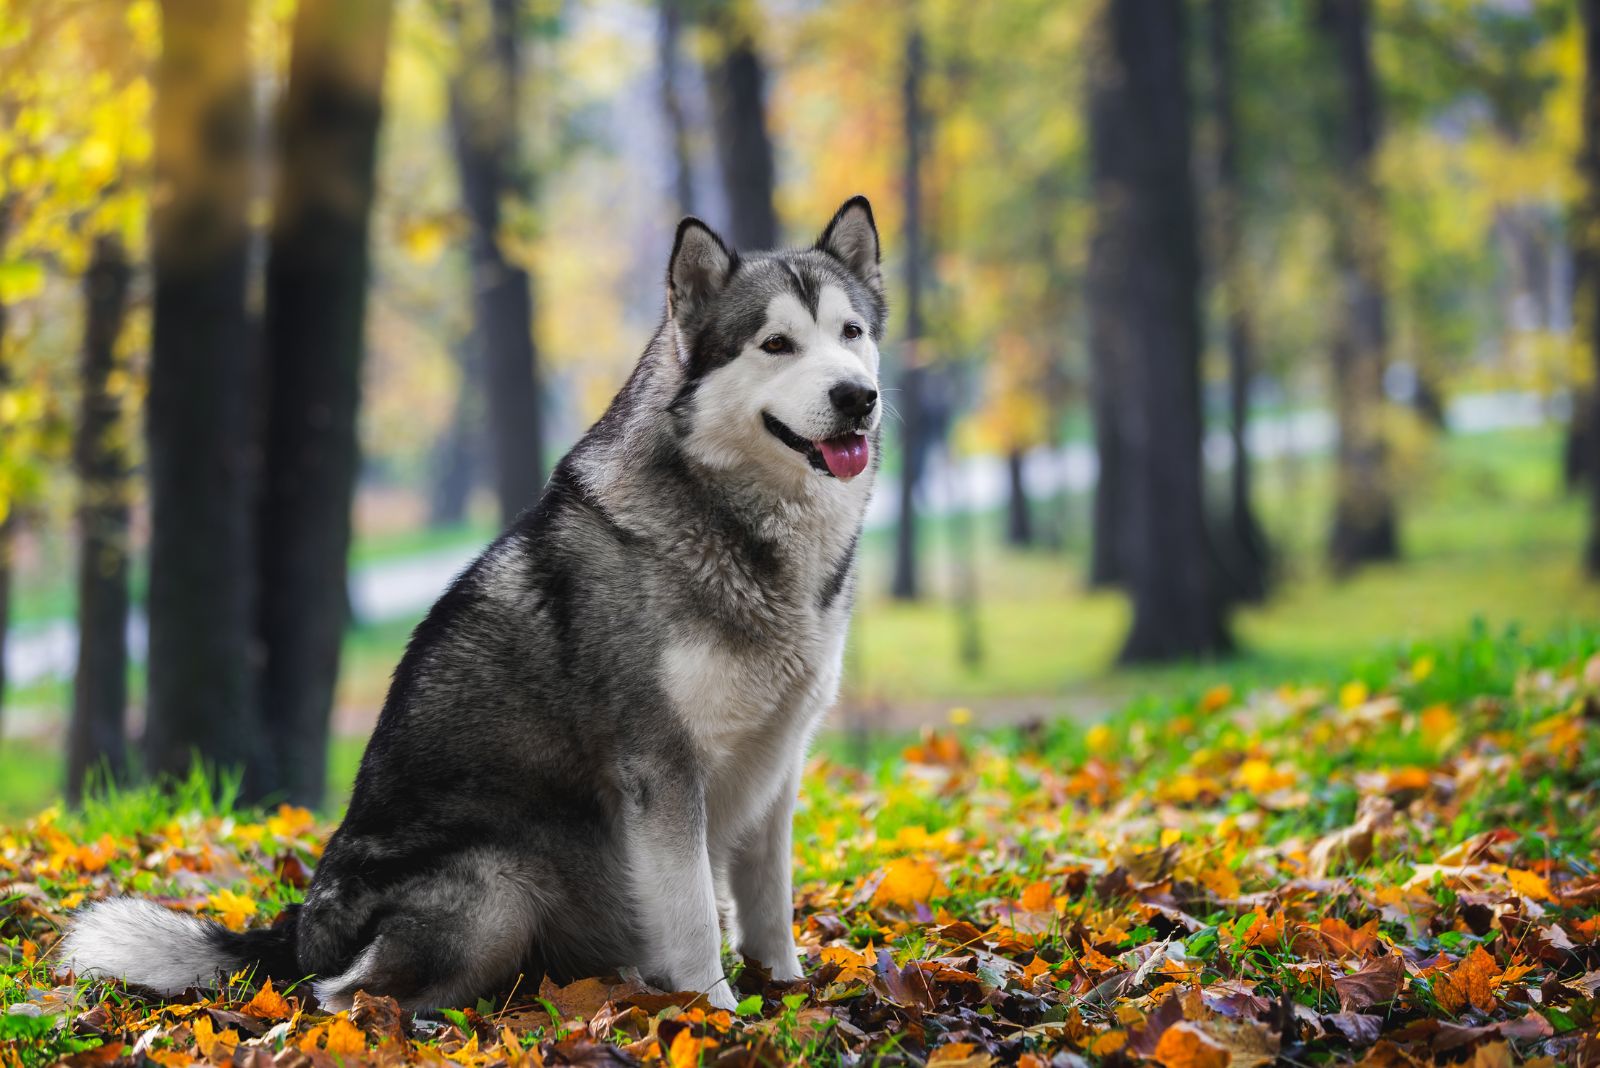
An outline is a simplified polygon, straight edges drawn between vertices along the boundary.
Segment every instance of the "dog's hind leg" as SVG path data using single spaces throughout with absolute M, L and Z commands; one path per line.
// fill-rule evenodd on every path
M 356 990 L 394 997 L 407 1010 L 466 1005 L 516 977 L 529 959 L 540 909 L 531 879 L 521 865 L 486 851 L 474 851 L 461 857 L 443 871 L 396 884 L 388 890 L 371 940 L 341 973 L 319 978 L 312 986 L 319 1001 L 335 1009 L 347 1008 Z
M 647 979 L 669 989 L 702 991 L 716 1008 L 731 1009 L 737 1005 L 722 969 L 718 907 L 707 844 L 704 808 L 699 789 L 684 782 L 680 776 L 652 776 L 647 787 L 634 790 L 626 820 L 627 859 L 644 941 L 643 958 L 636 963 Z

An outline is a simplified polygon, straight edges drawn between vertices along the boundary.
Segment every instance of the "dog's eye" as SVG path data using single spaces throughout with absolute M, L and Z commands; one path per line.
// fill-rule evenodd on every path
M 843 337 L 847 340 L 854 340 L 860 338 L 863 333 L 863 329 L 859 324 L 852 321 L 846 323 L 843 329 Z
M 760 344 L 760 348 L 764 351 L 771 354 L 782 354 L 794 352 L 793 344 L 787 336 L 779 334 L 775 334 L 768 337 Z

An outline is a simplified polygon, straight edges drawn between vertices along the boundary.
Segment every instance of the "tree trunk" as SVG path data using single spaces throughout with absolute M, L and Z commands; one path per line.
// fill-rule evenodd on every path
M 688 123 L 684 111 L 679 81 L 681 28 L 682 22 L 681 0 L 659 0 L 659 15 L 657 36 L 660 98 L 663 113 L 666 119 L 674 168 L 674 193 L 679 214 L 685 216 L 694 214 L 693 172 Z
M 1091 76 L 1090 134 L 1097 231 L 1091 248 L 1090 291 L 1103 358 L 1118 368 L 1111 401 L 1120 468 L 1117 525 L 1123 576 L 1133 601 L 1133 625 L 1119 658 L 1124 662 L 1163 661 L 1225 652 L 1232 646 L 1212 579 L 1212 562 L 1202 500 L 1198 301 L 1200 281 L 1196 211 L 1190 171 L 1191 110 L 1186 74 L 1183 0 L 1128 0 L 1106 6 L 1103 47 Z
M 1031 509 L 1025 482 L 1025 455 L 1022 449 L 1014 448 L 1007 453 L 1008 491 L 1007 530 L 1007 542 L 1014 547 L 1027 547 L 1033 545 L 1034 537 Z
M 116 347 L 125 315 L 131 271 L 119 241 L 104 236 L 96 242 L 93 258 L 85 275 L 86 326 L 82 358 L 82 403 L 75 455 L 80 497 L 79 514 L 80 536 L 78 599 L 79 649 L 67 750 L 67 793 L 70 800 L 81 800 L 91 774 L 101 767 L 117 782 L 126 777 L 127 630 L 129 606 L 129 474 L 122 398 L 111 385 L 117 362 Z
M 1252 462 L 1248 444 L 1249 397 L 1255 366 L 1253 304 L 1243 252 L 1243 199 L 1238 160 L 1239 133 L 1235 97 L 1233 3 L 1229 0 L 1209 0 L 1209 40 L 1213 79 L 1213 102 L 1216 125 L 1216 177 L 1213 208 L 1217 274 L 1222 292 L 1228 360 L 1229 430 L 1233 450 L 1230 485 L 1229 535 L 1225 555 L 1231 592 L 1242 600 L 1258 602 L 1266 595 L 1269 552 L 1266 537 L 1253 509 L 1251 485 Z
M 1090 557 L 1088 583 L 1091 588 L 1101 589 L 1119 586 L 1125 578 L 1122 559 L 1121 524 L 1124 475 L 1116 412 L 1118 365 L 1110 317 L 1092 309 L 1090 324 L 1091 368 L 1091 405 L 1097 461 L 1097 467 L 1092 504 Z M 1093 266 L 1097 256 L 1091 243 L 1089 288 L 1094 287 Z
M 280 165 L 266 278 L 265 328 L 267 408 L 260 534 L 260 636 L 264 653 L 261 706 L 284 789 L 292 802 L 315 807 L 323 799 L 330 716 L 342 641 L 348 618 L 347 561 L 351 532 L 351 506 L 359 464 L 357 421 L 369 263 L 368 234 L 383 78 L 392 8 L 391 0 L 302 0 L 296 9 L 289 74 L 279 133 Z
M 482 452 L 483 398 L 481 355 L 475 332 L 471 332 L 457 346 L 456 359 L 461 372 L 461 380 L 450 424 L 434 450 L 429 522 L 435 528 L 459 525 L 466 520 Z
M 766 122 L 764 65 L 755 47 L 755 27 L 750 24 L 752 6 L 725 0 L 715 0 L 708 21 L 716 42 L 705 68 L 718 159 L 729 207 L 728 236 L 739 250 L 765 250 L 777 247 L 781 238 L 774 203 L 774 153 Z
M 903 115 L 905 146 L 903 177 L 906 302 L 899 403 L 902 432 L 896 548 L 890 596 L 900 600 L 916 600 L 920 595 L 917 492 L 927 447 L 922 305 L 924 276 L 921 166 L 927 131 L 921 89 L 926 71 L 925 42 L 920 28 L 913 26 L 906 39 L 903 90 Z
M 1381 138 L 1378 90 L 1372 62 L 1369 0 L 1320 0 L 1320 26 L 1334 57 L 1342 89 L 1343 104 L 1336 154 L 1339 175 L 1333 249 L 1341 292 L 1332 351 L 1332 371 L 1338 431 L 1336 505 L 1329 554 L 1336 571 L 1347 572 L 1365 562 L 1393 559 L 1398 555 L 1397 525 L 1383 432 L 1385 345 L 1385 300 L 1382 279 L 1384 253 L 1382 197 L 1375 178 L 1376 153 Z
M 465 209 L 471 225 L 470 248 L 476 334 L 482 341 L 482 366 L 497 492 L 504 524 L 535 502 L 544 484 L 541 417 L 534 342 L 532 281 L 527 271 L 506 259 L 499 241 L 501 204 L 508 198 L 530 199 L 526 169 L 517 160 L 518 107 L 521 79 L 515 28 L 516 0 L 494 0 L 464 8 L 460 25 L 461 68 L 452 83 L 450 107 L 454 150 Z
M 1582 28 L 1585 69 L 1583 85 L 1582 130 L 1579 169 L 1582 180 L 1576 232 L 1580 296 L 1576 311 L 1582 338 L 1588 345 L 1597 370 L 1596 382 L 1600 382 L 1600 0 L 1582 0 Z M 1584 559 L 1589 575 L 1600 578 L 1600 385 L 1591 392 L 1591 403 L 1587 404 L 1588 430 L 1585 443 L 1588 454 L 1587 486 L 1591 502 L 1591 523 Z
M 154 113 L 156 198 L 151 225 L 154 282 L 151 360 L 146 408 L 152 521 L 149 592 L 148 712 L 143 741 L 145 767 L 153 774 L 183 774 L 194 756 L 221 766 L 243 766 L 263 751 L 254 732 L 250 686 L 250 498 L 247 421 L 248 330 L 245 299 L 249 233 L 246 218 L 251 182 L 253 125 L 248 50 L 250 4 L 245 0 L 163 0 L 163 52 L 157 67 Z M 246 773 L 255 782 L 259 766 Z

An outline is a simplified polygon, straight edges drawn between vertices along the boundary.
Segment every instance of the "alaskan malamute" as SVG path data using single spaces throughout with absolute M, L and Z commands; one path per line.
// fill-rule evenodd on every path
M 668 264 L 665 318 L 611 407 L 557 466 L 540 500 L 454 581 L 413 634 L 362 762 L 346 817 L 329 842 L 305 899 L 270 928 L 241 934 L 141 899 L 107 899 L 77 914 L 59 956 L 81 975 L 115 977 L 168 994 L 253 963 L 281 982 L 312 976 L 319 1001 L 343 1007 L 358 988 L 419 1008 L 465 1004 L 526 974 L 559 980 L 627 969 L 666 989 L 702 991 L 719 1008 L 735 1005 L 722 965 L 719 905 L 731 945 L 782 980 L 800 976 L 792 929 L 791 819 L 807 742 L 836 695 L 854 584 L 856 546 L 879 458 L 879 352 L 886 312 L 875 222 L 866 198 L 844 203 L 810 250 L 737 254 L 698 219 L 683 220 Z

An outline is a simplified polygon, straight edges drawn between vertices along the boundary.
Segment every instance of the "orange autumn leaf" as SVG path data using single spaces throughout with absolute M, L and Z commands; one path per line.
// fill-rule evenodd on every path
M 274 990 L 270 978 L 241 1010 L 245 1015 L 251 1015 L 270 1020 L 280 1020 L 288 1017 L 292 1011 L 287 1001 Z
M 1434 995 L 1440 1005 L 1453 1014 L 1461 1012 L 1469 1005 L 1483 1012 L 1492 1012 L 1495 1003 L 1491 985 L 1499 970 L 1492 956 L 1485 951 L 1482 946 L 1476 946 L 1473 952 L 1459 962 L 1444 975 L 1435 980 L 1432 987 Z
M 873 896 L 873 905 L 911 908 L 947 893 L 948 889 L 936 868 L 930 863 L 910 858 L 898 858 L 885 865 L 882 878 Z
M 342 1014 L 332 1020 L 327 1029 L 324 1050 L 330 1054 L 356 1054 L 365 1051 L 367 1042 L 366 1035 Z
M 704 1052 L 717 1048 L 718 1044 L 715 1040 L 695 1037 L 690 1030 L 686 1029 L 679 1032 L 672 1040 L 668 1053 L 668 1062 L 671 1068 L 699 1068 Z
M 1225 1047 L 1195 1025 L 1185 1022 L 1178 1022 L 1169 1027 L 1161 1036 L 1152 1055 L 1154 1060 L 1165 1068 L 1227 1068 L 1232 1058 Z
M 992 1055 L 979 1051 L 974 1043 L 964 1042 L 955 1042 L 936 1048 L 926 1062 L 927 1068 L 989 1068 L 993 1063 Z
M 1053 898 L 1053 891 L 1050 883 L 1041 881 L 1033 883 L 1026 888 L 1020 898 L 1019 903 L 1024 910 L 1037 912 L 1049 909 Z

